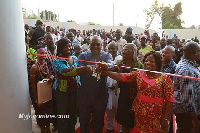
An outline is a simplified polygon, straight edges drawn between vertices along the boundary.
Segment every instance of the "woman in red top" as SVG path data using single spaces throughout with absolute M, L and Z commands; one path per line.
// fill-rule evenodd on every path
M 152 72 L 151 71 L 160 71 L 162 63 L 160 54 L 154 51 L 151 51 L 145 55 L 143 60 L 144 66 L 145 69 L 150 71 L 141 71 L 142 70 L 133 71 L 129 73 L 117 73 L 109 71 L 105 71 L 101 73 L 105 75 L 106 75 L 118 81 L 131 82 L 136 81 L 137 83 L 137 95 L 132 105 L 132 110 L 134 110 L 135 114 L 134 133 L 166 133 L 168 130 L 168 123 L 170 118 L 170 114 L 172 109 L 172 105 L 174 101 L 174 94 L 170 77 L 164 74 L 160 74 Z

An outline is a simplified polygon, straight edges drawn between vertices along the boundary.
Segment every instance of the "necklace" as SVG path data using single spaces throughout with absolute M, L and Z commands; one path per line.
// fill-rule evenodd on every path
M 39 69 L 39 70 L 42 74 L 47 75 L 49 74 L 49 70 L 46 63 L 44 63 L 41 65 L 37 60 L 37 65 Z M 46 73 L 43 69 L 43 66 L 45 65 Z M 42 76 L 42 75 L 41 74 L 41 76 Z

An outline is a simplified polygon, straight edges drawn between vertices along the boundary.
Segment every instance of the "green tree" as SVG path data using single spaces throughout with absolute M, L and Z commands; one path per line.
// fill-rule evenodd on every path
M 51 11 L 43 10 L 45 11 L 41 11 L 40 14 L 41 19 L 50 20 L 52 20 L 53 22 L 54 18 L 57 20 L 56 17 L 57 19 L 57 15 L 55 14 Z
M 123 23 L 119 23 L 119 26 L 124 26 Z
M 163 3 L 160 7 L 158 4 L 158 1 L 160 0 L 155 0 L 154 2 L 149 9 L 150 10 L 144 10 L 144 12 L 145 12 L 147 16 L 146 21 L 146 25 L 144 26 L 148 29 L 152 23 L 152 22 L 154 19 L 156 14 L 158 14 L 161 18 L 164 6 Z
M 171 7 L 171 5 L 164 7 L 162 15 L 162 28 L 165 29 L 183 29 L 182 24 L 183 23 L 185 22 L 181 20 L 180 17 L 182 13 L 182 4 L 183 3 L 179 2 L 174 6 L 174 8 Z
M 88 22 L 88 25 L 96 25 L 96 23 L 92 22 Z
M 162 3 L 162 5 L 158 5 L 158 1 L 160 0 L 155 0 L 151 7 L 147 10 L 143 11 L 145 12 L 147 16 L 146 21 L 146 25 L 145 25 L 147 29 L 149 28 L 151 24 L 154 19 L 155 15 L 157 14 L 161 17 L 162 23 L 162 28 L 165 29 L 180 29 L 184 28 L 182 27 L 182 23 L 184 23 L 185 22 L 181 20 L 180 17 L 182 14 L 182 3 L 180 2 L 177 3 L 174 7 L 173 9 L 170 4 L 168 6 L 164 6 Z
M 72 20 L 71 20 L 67 20 L 67 22 L 76 22 Z
M 193 25 L 189 28 L 191 29 L 195 29 L 195 25 Z
M 28 15 L 27 19 L 40 19 L 36 16 L 38 15 L 33 14 L 35 15 Z

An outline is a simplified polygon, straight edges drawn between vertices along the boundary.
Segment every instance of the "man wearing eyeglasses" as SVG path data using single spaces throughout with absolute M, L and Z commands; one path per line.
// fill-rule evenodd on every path
M 94 132 L 97 133 L 102 133 L 102 131 L 104 124 L 104 116 L 107 104 L 108 96 L 108 90 L 106 84 L 106 77 L 101 75 L 99 80 L 90 74 L 86 72 L 85 72 L 80 75 L 81 79 L 81 85 L 79 93 L 80 97 L 79 109 L 80 113 L 80 127 L 81 133 L 90 133 L 90 118 L 92 113 L 94 128 Z M 90 50 L 80 54 L 79 59 L 82 60 L 97 62 L 106 62 L 107 64 L 105 68 L 102 69 L 112 69 L 113 67 L 112 61 L 112 57 L 110 53 L 101 50 L 102 46 L 102 39 L 98 36 L 93 36 L 91 39 Z M 78 66 L 95 65 L 93 64 L 88 62 L 80 61 L 79 60 Z

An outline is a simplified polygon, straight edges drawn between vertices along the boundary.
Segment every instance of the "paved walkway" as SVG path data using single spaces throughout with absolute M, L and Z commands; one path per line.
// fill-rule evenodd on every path
M 40 129 L 36 122 L 36 119 L 32 119 L 32 133 L 40 133 Z M 35 113 L 34 109 L 32 105 L 30 105 L 31 111 L 31 115 L 34 115 Z M 76 130 L 79 126 L 80 128 L 80 124 L 78 119 L 77 118 Z M 52 128 L 52 123 L 50 126 L 51 130 Z M 175 122 L 175 127 L 177 127 L 176 123 Z M 56 132 L 51 132 L 54 133 L 58 133 Z
M 41 132 L 39 126 L 37 124 L 36 119 L 32 119 L 32 133 L 40 133 Z M 31 115 L 34 115 L 35 113 L 35 111 L 32 105 L 30 105 L 31 111 Z M 77 122 L 76 126 L 76 130 L 79 126 L 80 128 L 80 123 L 79 122 Z M 51 130 L 52 128 L 52 123 L 50 126 Z M 54 133 L 58 133 L 56 132 L 51 132 Z M 77 119 L 77 121 L 80 121 L 78 119 Z

